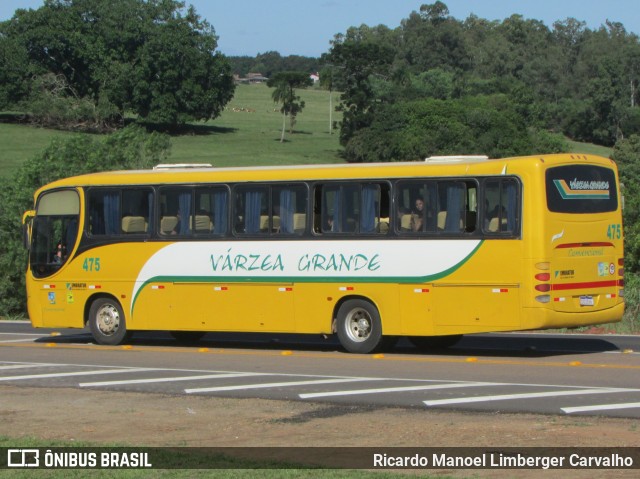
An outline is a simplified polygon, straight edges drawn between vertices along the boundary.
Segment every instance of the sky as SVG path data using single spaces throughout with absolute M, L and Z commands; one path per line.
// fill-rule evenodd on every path
M 345 32 L 350 27 L 365 24 L 371 26 L 382 24 L 394 29 L 413 11 L 419 11 L 420 4 L 433 4 L 435 0 L 216 0 L 186 0 L 187 5 L 192 4 L 200 16 L 210 22 L 219 37 L 217 49 L 227 56 L 252 56 L 269 51 L 276 51 L 283 55 L 297 55 L 317 57 L 329 50 L 331 41 L 335 34 Z M 459 20 L 464 20 L 471 14 L 490 20 L 502 20 L 514 14 L 520 14 L 526 19 L 540 20 L 549 27 L 556 21 L 571 17 L 584 22 L 589 29 L 597 29 L 608 20 L 622 23 L 627 31 L 640 35 L 640 2 L 636 0 L 441 0 L 448 6 L 450 15 Z M 44 0 L 0 0 L 0 21 L 9 19 L 17 8 L 40 8 Z

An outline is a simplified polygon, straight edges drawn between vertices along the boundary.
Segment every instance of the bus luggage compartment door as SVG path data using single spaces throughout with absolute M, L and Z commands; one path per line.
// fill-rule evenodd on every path
M 518 284 L 434 284 L 434 315 L 435 323 L 440 334 L 445 334 L 449 332 L 475 332 L 520 329 L 520 289 Z M 452 331 L 447 331 L 447 327 L 453 327 Z

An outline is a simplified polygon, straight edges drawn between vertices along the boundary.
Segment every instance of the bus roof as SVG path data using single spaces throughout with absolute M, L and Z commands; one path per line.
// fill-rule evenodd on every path
M 276 166 L 242 167 L 213 167 L 203 164 L 201 168 L 191 164 L 184 167 L 159 168 L 144 170 L 124 170 L 95 173 L 61 179 L 42 187 L 38 192 L 47 189 L 76 186 L 92 186 L 162 184 L 277 181 L 368 178 L 374 179 L 411 177 L 416 176 L 454 176 L 516 174 L 543 164 L 547 166 L 574 163 L 590 163 L 614 165 L 613 161 L 599 156 L 567 153 L 568 154 L 537 155 L 497 159 L 486 159 L 482 157 L 453 157 L 456 161 L 446 161 L 440 156 L 437 161 L 425 161 L 382 163 L 338 164 Z

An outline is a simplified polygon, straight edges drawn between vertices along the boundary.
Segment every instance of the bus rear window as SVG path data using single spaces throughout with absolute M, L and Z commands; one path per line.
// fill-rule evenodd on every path
M 581 214 L 611 212 L 617 210 L 618 206 L 616 183 L 614 172 L 610 169 L 592 165 L 569 165 L 547 169 L 546 174 L 546 192 L 548 209 L 552 212 Z

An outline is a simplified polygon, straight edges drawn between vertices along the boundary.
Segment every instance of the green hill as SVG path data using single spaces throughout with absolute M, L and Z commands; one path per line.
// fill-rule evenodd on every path
M 328 163 L 343 162 L 338 155 L 340 149 L 337 129 L 329 135 L 329 92 L 317 89 L 299 90 L 299 94 L 305 102 L 305 107 L 297 119 L 293 135 L 287 131 L 284 143 L 279 142 L 282 123 L 282 116 L 277 105 L 271 99 L 271 89 L 262 84 L 238 86 L 234 97 L 220 117 L 214 120 L 191 125 L 186 134 L 173 135 L 171 156 L 168 161 L 178 163 L 211 163 L 218 166 L 232 166 Z M 54 137 L 65 136 L 75 134 L 26 125 L 4 122 L 0 116 L 0 175 L 7 176 L 13 172 L 26 160 L 46 148 Z M 338 94 L 333 93 L 333 103 L 337 104 Z M 338 114 L 333 111 L 333 121 L 339 120 Z

